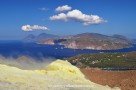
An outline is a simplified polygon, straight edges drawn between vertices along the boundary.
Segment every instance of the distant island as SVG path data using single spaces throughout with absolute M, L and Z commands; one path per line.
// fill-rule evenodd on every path
M 43 33 L 37 36 L 32 35 L 32 34 L 27 36 L 27 37 L 24 38 L 25 41 L 29 41 L 38 43 L 38 44 L 42 44 L 55 45 L 55 44 L 59 45 L 63 45 L 67 48 L 78 49 L 84 49 L 101 50 L 114 50 L 119 49 L 128 48 L 132 46 L 133 46 L 134 42 L 134 41 L 126 37 L 121 35 L 117 35 L 109 36 L 96 33 L 85 33 L 74 35 L 64 36 L 60 36 L 49 34 Z

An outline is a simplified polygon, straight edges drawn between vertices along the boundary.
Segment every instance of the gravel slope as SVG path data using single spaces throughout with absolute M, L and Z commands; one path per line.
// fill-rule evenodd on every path
M 120 90 L 136 90 L 136 70 L 130 71 L 108 71 L 97 69 L 87 68 L 89 69 L 81 69 L 81 70 L 85 75 L 85 76 L 93 82 L 96 83 L 103 85 L 109 85 L 111 87 L 116 87 L 114 86 L 119 87 L 122 89 Z

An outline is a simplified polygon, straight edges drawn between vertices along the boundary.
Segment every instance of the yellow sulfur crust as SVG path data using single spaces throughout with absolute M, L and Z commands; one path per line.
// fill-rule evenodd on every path
M 86 79 L 85 77 L 78 68 L 70 64 L 69 62 L 61 60 L 57 60 L 51 63 L 51 64 L 47 66 L 47 68 L 39 70 L 23 70 L 16 67 L 13 67 L 5 65 L 0 64 L 0 90 L 121 90 L 118 88 L 111 88 L 107 86 L 103 86 L 98 84 L 96 84 Z

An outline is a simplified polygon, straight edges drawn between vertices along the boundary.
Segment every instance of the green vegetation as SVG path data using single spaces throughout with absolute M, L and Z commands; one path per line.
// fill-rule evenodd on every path
M 91 54 L 85 54 L 69 58 L 68 61 L 74 65 L 76 65 L 76 66 L 81 68 L 90 67 L 100 68 L 105 69 L 136 69 L 136 52 L 130 52 L 128 53 L 107 53 Z

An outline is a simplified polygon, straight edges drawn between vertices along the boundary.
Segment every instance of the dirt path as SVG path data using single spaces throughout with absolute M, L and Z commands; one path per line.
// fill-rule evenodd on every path
M 81 69 L 81 71 L 85 74 L 88 79 L 89 79 L 93 82 L 103 85 L 109 85 L 110 87 L 114 87 L 116 86 L 121 88 L 121 90 L 136 90 L 136 70 L 134 71 L 110 71 L 95 69 L 90 68 L 88 69 Z

